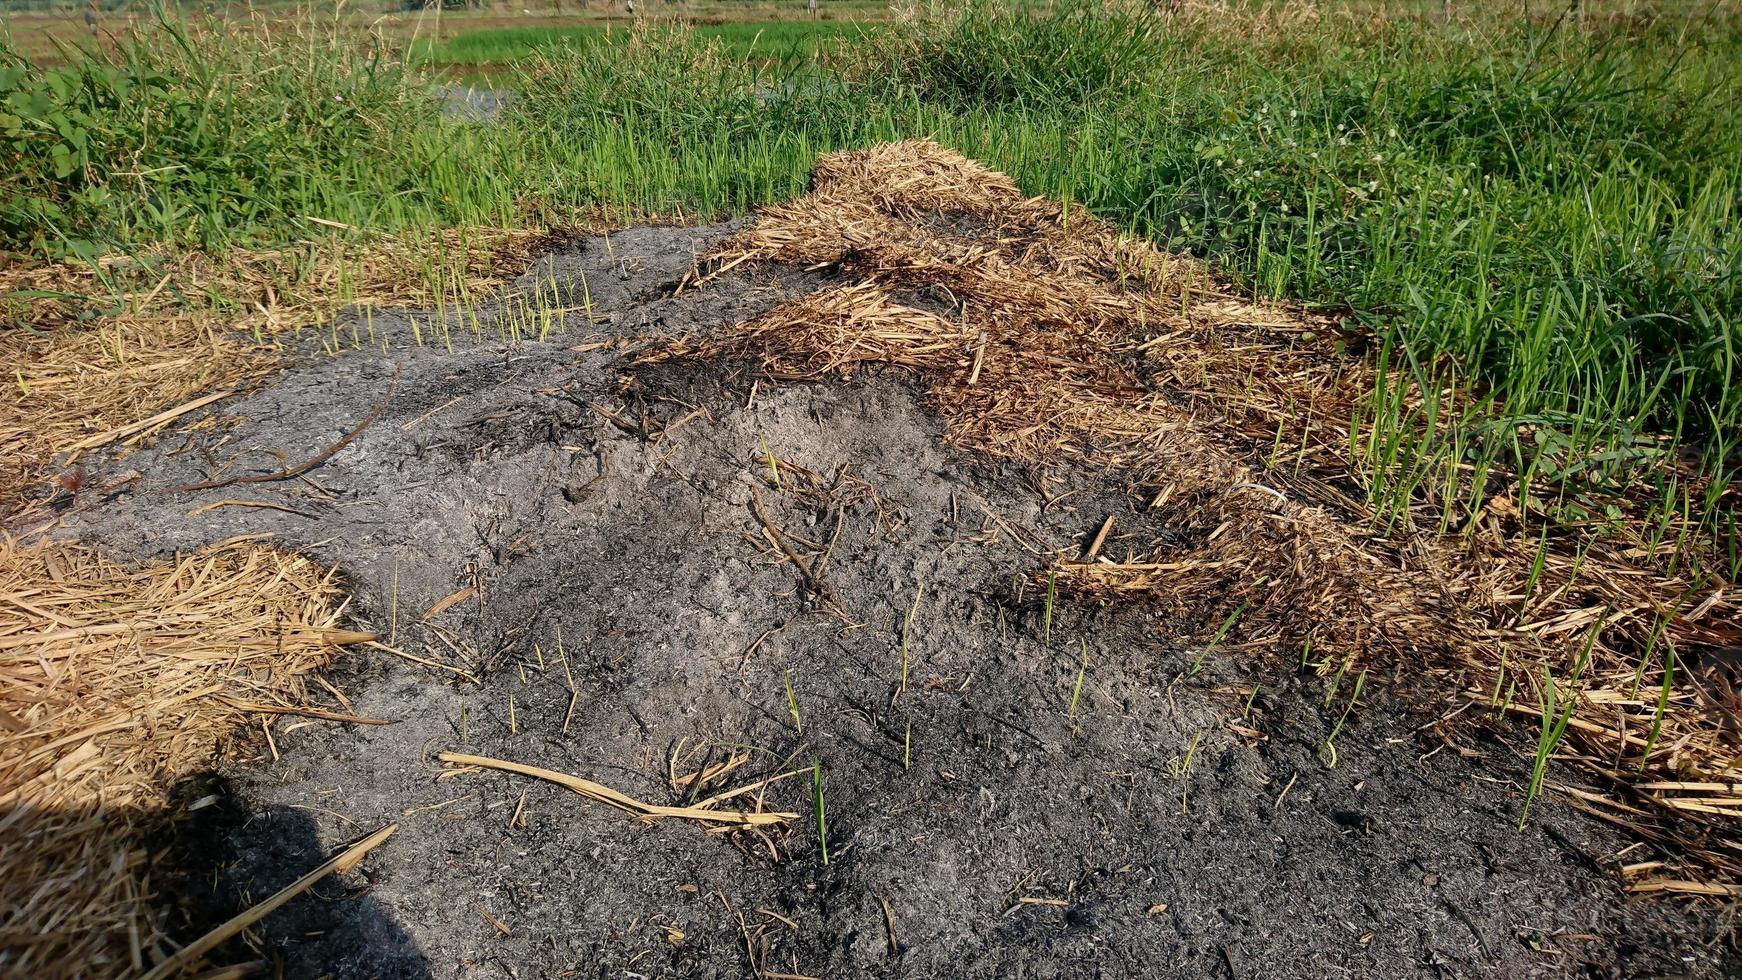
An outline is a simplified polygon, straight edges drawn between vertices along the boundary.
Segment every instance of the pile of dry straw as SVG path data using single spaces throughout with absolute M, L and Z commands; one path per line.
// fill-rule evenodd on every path
M 845 376 L 869 362 L 916 371 L 955 444 L 1035 466 L 1081 463 L 1125 473 L 1161 531 L 1088 559 L 1060 553 L 1047 574 L 1078 595 L 1159 599 L 1213 627 L 1237 610 L 1247 643 L 1309 657 L 1331 671 L 1396 674 L 1403 690 L 1457 696 L 1438 732 L 1456 745 L 1454 718 L 1518 719 L 1534 730 L 1546 703 L 1575 708 L 1555 758 L 1576 760 L 1587 786 L 1563 787 L 1572 803 L 1666 847 L 1624 869 L 1634 890 L 1742 896 L 1742 734 L 1736 727 L 1736 596 L 1724 581 L 1691 582 L 1685 568 L 1626 531 L 1555 527 L 1537 568 L 1543 513 L 1519 514 L 1516 477 L 1491 473 L 1486 505 L 1458 519 L 1463 535 L 1438 536 L 1446 502 L 1420 490 L 1401 529 L 1379 532 L 1351 446 L 1350 423 L 1379 380 L 1369 359 L 1348 356 L 1327 323 L 1237 297 L 1199 264 L 1163 252 L 1053 201 L 1027 197 L 1006 177 L 924 140 L 823 157 L 808 197 L 770 208 L 703 263 L 696 285 L 746 262 L 834 270 L 836 284 L 717 334 L 687 338 L 649 357 L 750 357 L 770 377 Z M 1553 703 L 1544 676 L 1559 679 Z
M 311 711 L 304 678 L 328 662 L 336 645 L 364 638 L 335 628 L 342 604 L 333 573 L 307 560 L 244 540 L 129 571 L 78 545 L 43 541 L 26 545 L 0 538 L 0 974 L 46 978 L 126 975 L 156 963 L 166 949 L 152 905 L 150 868 L 134 834 L 138 821 L 163 811 L 176 780 L 210 767 L 237 728 L 285 713 Z

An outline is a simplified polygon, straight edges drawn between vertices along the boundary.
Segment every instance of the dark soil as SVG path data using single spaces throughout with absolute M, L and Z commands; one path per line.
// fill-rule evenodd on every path
M 809 285 L 802 273 L 755 270 L 673 298 L 667 294 L 718 228 L 637 230 L 573 243 L 538 263 L 518 288 L 589 300 L 602 323 L 578 320 L 549 342 L 499 342 L 511 302 L 479 310 L 485 339 L 411 345 L 409 319 L 428 341 L 434 314 L 380 314 L 336 332 L 359 349 L 329 357 L 314 346 L 261 392 L 220 405 L 221 425 L 173 431 L 127 458 L 93 465 L 92 486 L 134 467 L 146 478 L 118 499 L 77 501 L 65 516 L 71 532 L 120 556 L 146 557 L 257 533 L 340 566 L 355 595 L 349 614 L 411 654 L 464 666 L 479 683 L 359 646 L 343 656 L 331 680 L 378 727 L 280 719 L 248 760 L 183 794 L 191 804 L 164 847 L 179 928 L 192 935 L 302 874 L 337 846 L 391 820 L 403 827 L 354 874 L 329 881 L 255 928 L 259 948 L 291 977 L 1067 976 L 1310 977 L 1726 975 L 1737 967 L 1706 910 L 1625 898 L 1609 869 L 1629 841 L 1546 800 L 1518 830 L 1526 763 L 1498 744 L 1472 762 L 1415 730 L 1427 720 L 1392 703 L 1395 680 L 1372 678 L 1329 753 L 1324 749 L 1353 687 L 1301 672 L 1292 653 L 1206 643 L 1146 605 L 1055 608 L 1047 625 L 1040 547 L 1086 543 L 1113 513 L 1120 533 L 1153 534 L 1142 500 L 1100 474 L 1056 468 L 1042 476 L 953 451 L 901 373 L 865 374 L 851 382 L 778 385 L 725 365 L 634 367 L 635 343 L 744 318 Z M 492 756 L 584 776 L 651 803 L 686 803 L 668 761 L 681 746 L 679 775 L 748 751 L 752 760 L 707 793 L 791 769 L 816 767 L 826 806 L 827 861 L 813 813 L 811 771 L 773 786 L 765 805 L 802 814 L 790 829 L 761 838 L 669 820 L 651 826 L 550 784 L 495 771 L 439 777 L 441 750 Z M 370 412 L 400 371 L 387 413 L 307 480 L 167 492 L 210 476 L 266 472 L 313 455 Z M 768 543 L 752 493 L 827 589 L 825 597 Z M 220 499 L 271 501 L 301 513 L 230 506 L 189 514 Z M 916 593 L 906 685 L 902 691 L 902 622 Z M 468 586 L 479 592 L 419 624 L 424 609 Z M 774 486 L 765 449 L 795 467 Z

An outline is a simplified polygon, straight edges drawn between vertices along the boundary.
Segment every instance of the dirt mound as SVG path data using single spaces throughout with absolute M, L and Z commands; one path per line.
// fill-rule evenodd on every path
M 61 504 L 59 531 L 118 556 L 147 557 L 254 534 L 345 571 L 355 626 L 382 634 L 382 647 L 340 661 L 346 712 L 392 723 L 281 728 L 253 761 L 186 790 L 162 849 L 180 867 L 167 929 L 186 939 L 315 866 L 332 844 L 398 821 L 357 881 L 328 880 L 214 959 L 280 958 L 287 976 L 1388 975 L 1720 975 L 1738 966 L 1705 916 L 1675 906 L 1621 902 L 1611 868 L 1677 857 L 1557 807 L 1539 807 L 1518 831 L 1530 766 L 1483 733 L 1410 713 L 1363 670 L 1489 693 L 1467 641 L 1513 644 L 1518 610 L 1555 611 L 1522 675 L 1568 655 L 1618 656 L 1638 617 L 1574 614 L 1630 583 L 1538 569 L 1557 605 L 1519 599 L 1506 561 L 1474 565 L 1412 535 L 1368 531 L 1347 453 L 1350 400 L 1371 372 L 1329 325 L 1239 300 L 1196 264 L 1161 254 L 929 144 L 901 144 L 822 160 L 815 194 L 737 227 L 645 228 L 571 242 L 540 260 L 506 295 L 468 310 L 361 311 L 329 331 L 352 350 L 290 352 L 282 375 L 127 453 L 90 460 L 92 487 L 137 469 L 140 480 Z M 1688 646 L 1716 640 L 1722 597 L 1689 606 L 1662 631 Z M 276 471 L 317 456 L 365 418 L 374 421 L 321 467 L 293 479 L 176 489 Z M 1689 714 L 1691 727 L 1660 735 L 1684 764 L 1731 736 Z M 741 811 L 779 819 L 696 821 L 654 807 Z M 501 762 L 589 780 L 586 796 Z M 1626 747 L 1643 707 L 1616 701 Z
M 1421 440 L 1459 441 L 1455 391 L 1421 391 L 1414 378 L 1350 351 L 1365 339 L 1292 310 L 1242 301 L 1202 268 L 1043 198 L 1026 198 L 1009 179 L 923 140 L 823 158 L 811 195 L 767 211 L 710 257 L 714 276 L 753 261 L 832 271 L 836 282 L 754 320 L 649 353 L 644 359 L 750 357 L 764 374 L 784 378 L 846 377 L 863 364 L 891 364 L 916 371 L 953 444 L 1019 463 L 1044 474 L 1060 461 L 1086 462 L 1128 483 L 1160 523 L 1075 552 L 1056 550 L 1046 581 L 1085 597 L 1158 599 L 1206 628 L 1240 621 L 1243 636 L 1342 678 L 1373 670 L 1404 677 L 1427 702 L 1452 697 L 1453 710 L 1541 718 L 1543 756 L 1559 748 L 1557 728 L 1570 728 L 1599 791 L 1577 790 L 1577 801 L 1653 842 L 1678 841 L 1689 864 L 1636 863 L 1632 890 L 1742 896 L 1742 798 L 1735 796 L 1741 747 L 1737 603 L 1714 555 L 1687 562 L 1659 536 L 1618 519 L 1645 501 L 1612 498 L 1613 521 L 1570 521 L 1535 497 L 1518 474 L 1454 467 L 1444 484 L 1420 479 L 1404 494 L 1371 493 L 1367 473 L 1378 431 L 1360 430 L 1390 400 L 1417 416 Z

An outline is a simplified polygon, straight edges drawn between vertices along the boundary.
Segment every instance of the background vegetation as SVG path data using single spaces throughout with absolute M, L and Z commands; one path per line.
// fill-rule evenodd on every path
M 501 27 L 466 30 L 443 41 L 420 39 L 412 46 L 411 60 L 418 64 L 441 66 L 491 67 L 541 57 L 559 57 L 572 49 L 627 41 L 633 27 L 626 22 L 614 25 L 585 24 L 570 26 Z M 720 41 L 723 51 L 742 58 L 781 59 L 818 53 L 834 40 L 857 37 L 861 31 L 877 30 L 874 25 L 837 21 L 776 21 L 696 25 L 692 32 L 697 38 Z
M 1741 563 L 1728 491 L 1742 439 L 1742 223 L 1742 117 L 1737 104 L 1742 25 L 1721 6 L 1661 16 L 1639 8 L 1522 16 L 1517 4 L 1455 4 L 1459 18 L 1299 3 L 1163 12 L 1142 4 L 1061 0 L 1044 8 L 983 3 L 868 30 L 826 21 L 774 25 L 497 28 L 435 40 L 387 36 L 339 16 L 187 25 L 167 16 L 95 42 L 46 69 L 0 40 L 0 247 L 34 256 L 85 258 L 144 249 L 267 249 L 340 232 L 561 223 L 590 208 L 696 217 L 735 212 L 801 192 L 817 153 L 881 140 L 930 135 L 1015 176 L 1030 192 L 1065 197 L 1135 232 L 1210 259 L 1261 293 L 1329 307 L 1375 338 L 1374 353 L 1415 372 L 1415 393 L 1378 392 L 1353 423 L 1367 461 L 1368 493 L 1382 520 L 1425 491 L 1448 499 L 1444 531 L 1471 521 L 1491 494 L 1513 493 L 1522 509 L 1588 528 L 1688 514 L 1701 527 L 1709 573 L 1734 577 Z M 435 67 L 488 65 L 490 85 L 511 93 L 496 119 L 454 118 Z M 1658 503 L 1650 514 L 1630 511 L 1620 491 L 1645 487 Z M 1447 435 L 1424 435 L 1443 411 L 1463 418 Z M 1515 488 L 1484 478 L 1503 469 L 1523 477 Z M 1692 469 L 1660 465 L 1685 455 Z

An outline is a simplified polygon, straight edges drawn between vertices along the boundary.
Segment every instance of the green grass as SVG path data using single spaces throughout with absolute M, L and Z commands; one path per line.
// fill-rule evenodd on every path
M 745 44 L 811 43 L 825 24 L 648 30 L 599 43 L 565 28 L 464 33 L 434 48 L 435 61 L 513 60 L 501 84 L 518 92 L 498 126 L 444 121 L 427 80 L 379 51 L 312 27 L 304 35 L 159 31 L 64 69 L 42 71 L 0 51 L 0 247 L 67 256 L 167 247 L 278 247 L 332 231 L 309 217 L 381 230 L 561 220 L 591 206 L 693 216 L 732 213 L 802 193 L 819 152 L 927 134 L 1011 174 L 1030 192 L 1061 197 L 1122 227 L 1213 260 L 1259 293 L 1321 305 L 1371 329 L 1382 364 L 1404 369 L 1407 387 L 1376 390 L 1348 423 L 1366 494 L 1383 527 L 1402 521 L 1409 500 L 1442 502 L 1441 531 L 1461 531 L 1498 494 L 1567 525 L 1659 527 L 1669 562 L 1693 562 L 1703 541 L 1721 556 L 1694 573 L 1735 576 L 1742 566 L 1734 515 L 1722 496 L 1742 460 L 1742 115 L 1737 108 L 1742 25 L 1731 13 L 1569 23 L 1518 17 L 1513 4 L 1459 5 L 1471 19 L 1448 27 L 1424 17 L 1319 16 L 1294 22 L 1256 15 L 1236 31 L 1223 21 L 1066 1 L 1038 13 L 976 4 L 952 18 L 888 28 L 819 60 L 760 56 Z M 1631 487 L 1658 500 L 1651 514 L 1629 512 L 1618 491 Z M 1690 456 L 1699 479 L 1666 477 L 1662 460 Z M 1686 515 L 1698 533 L 1672 532 L 1669 514 Z
M 1081 658 L 1073 686 L 1066 717 L 1075 718 L 1085 679 L 1088 653 L 1085 640 L 1080 640 Z
M 477 66 L 499 64 L 560 54 L 566 50 L 603 43 L 607 32 L 606 26 L 578 25 L 561 27 L 517 27 L 468 30 L 438 42 L 428 37 L 418 39 L 412 44 L 411 57 L 414 62 L 448 66 Z M 619 29 L 613 33 L 621 36 L 625 30 Z
M 1607 609 L 1604 616 L 1588 634 L 1587 640 L 1565 683 L 1558 685 L 1547 665 L 1543 666 L 1539 705 L 1539 737 L 1519 824 L 1521 830 L 1526 824 L 1531 805 L 1543 791 L 1547 764 L 1570 722 L 1579 702 L 1573 697 L 1561 697 L 1561 691 L 1576 691 L 1580 678 L 1589 662 L 1592 649 L 1607 617 Z M 1666 668 L 1666 684 L 1670 672 Z
M 412 61 L 422 64 L 474 67 L 509 64 L 536 58 L 560 57 L 573 50 L 626 41 L 631 31 L 627 24 L 490 28 L 464 31 L 438 43 L 428 38 L 417 40 L 412 49 Z M 723 50 L 737 57 L 771 59 L 808 55 L 823 49 L 830 41 L 856 38 L 862 29 L 851 22 L 805 20 L 694 26 L 688 29 L 699 41 L 718 41 Z
M 784 670 L 783 679 L 790 718 L 794 726 L 795 732 L 803 735 L 802 718 L 791 679 L 790 670 Z
M 823 777 L 819 757 L 814 760 L 813 765 L 812 798 L 814 818 L 822 864 L 826 867 L 830 862 L 828 844 Z
M 1364 669 L 1357 677 L 1353 690 L 1348 701 L 1319 750 L 1319 757 L 1325 766 L 1332 769 L 1336 767 L 1338 758 L 1335 743 L 1336 739 L 1356 707 L 1363 690 L 1367 673 Z M 1327 709 L 1340 684 L 1341 673 L 1325 702 Z
M 910 638 L 913 621 L 917 613 L 924 586 L 922 581 L 916 588 L 913 598 L 903 617 L 900 635 L 900 674 L 896 697 L 906 692 L 908 684 Z
M 778 490 L 781 486 L 781 479 L 777 461 L 767 440 L 765 433 L 759 433 L 760 448 L 762 449 L 772 485 Z
M 868 32 L 875 33 L 882 29 L 878 25 L 836 21 L 816 21 L 801 20 L 722 24 L 694 27 L 694 34 L 705 39 L 718 39 L 730 53 L 766 58 L 810 54 L 827 48 L 832 42 L 853 40 Z
M 1248 603 L 1243 601 L 1229 615 L 1223 622 L 1190 667 L 1188 674 L 1194 676 L 1201 670 L 1204 663 L 1208 657 L 1228 635 L 1235 625 L 1244 611 Z

